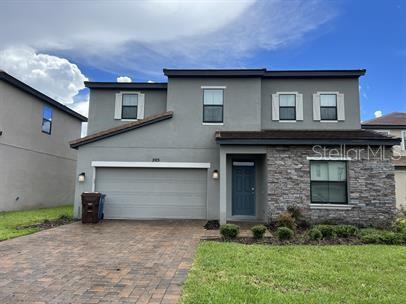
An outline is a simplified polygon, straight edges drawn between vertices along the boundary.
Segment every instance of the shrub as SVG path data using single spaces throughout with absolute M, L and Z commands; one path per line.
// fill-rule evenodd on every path
M 220 233 L 225 240 L 230 240 L 234 239 L 238 236 L 240 227 L 238 225 L 232 224 L 225 224 L 220 226 Z
M 396 219 L 392 225 L 393 230 L 396 232 L 401 232 L 406 233 L 406 216 L 401 216 Z
M 295 220 L 289 212 L 284 212 L 280 214 L 277 221 L 277 226 L 280 227 L 285 227 L 290 229 L 293 230 L 296 228 Z
M 338 225 L 333 227 L 334 231 L 334 232 L 338 237 L 347 238 L 352 236 L 356 236 L 358 233 L 358 228 L 352 225 Z
M 308 234 L 310 239 L 313 240 L 320 240 L 322 237 L 323 236 L 321 232 L 318 228 L 311 228 L 313 229 L 309 230 Z
M 306 230 L 310 228 L 312 227 L 310 226 L 312 226 L 310 222 L 303 218 L 300 219 L 294 222 L 296 223 L 298 228 L 304 229 Z
M 364 229 L 361 233 L 361 240 L 363 243 L 370 244 L 378 244 L 397 245 L 405 242 L 406 239 L 405 234 L 392 232 L 390 231 L 386 231 L 374 229 Z
M 255 225 L 257 226 L 253 226 L 251 229 L 253 236 L 256 239 L 261 239 L 263 238 L 267 228 L 263 225 Z
M 300 208 L 294 205 L 287 207 L 287 210 L 295 220 L 296 221 L 297 221 L 303 218 L 302 213 Z
M 294 234 L 293 230 L 286 227 L 279 227 L 277 230 L 278 239 L 282 241 L 284 240 L 288 240 L 292 238 Z
M 323 238 L 328 239 L 335 237 L 334 226 L 332 225 L 321 224 L 314 226 L 318 229 L 319 229 L 322 234 Z

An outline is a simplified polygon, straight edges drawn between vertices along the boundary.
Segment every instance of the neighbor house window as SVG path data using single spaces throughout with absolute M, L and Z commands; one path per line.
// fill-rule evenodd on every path
M 337 120 L 337 95 L 335 94 L 320 94 L 320 116 L 321 120 Z
M 223 89 L 203 89 L 203 123 L 223 123 L 223 105 L 224 93 Z
M 46 106 L 43 107 L 42 126 L 42 132 L 47 134 L 51 134 L 52 126 L 52 109 Z
M 403 130 L 402 133 L 402 142 L 401 144 L 402 150 L 406 150 L 406 130 Z
M 123 94 L 122 97 L 122 114 L 121 118 L 124 119 L 137 119 L 138 101 L 138 94 Z
M 347 163 L 344 161 L 310 161 L 311 173 L 311 203 L 336 204 L 347 204 Z
M 280 94 L 279 97 L 279 120 L 296 120 L 296 95 L 294 94 Z

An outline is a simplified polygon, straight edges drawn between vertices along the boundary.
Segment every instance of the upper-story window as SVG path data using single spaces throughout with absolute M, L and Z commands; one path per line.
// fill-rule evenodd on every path
M 403 130 L 402 133 L 402 140 L 401 144 L 402 150 L 406 150 L 406 130 Z
M 347 204 L 348 201 L 347 194 L 347 163 L 344 161 L 329 161 L 324 160 L 320 161 L 310 161 L 311 181 L 311 202 L 314 203 Z
M 339 92 L 328 92 L 325 91 L 321 92 L 317 92 L 313 94 L 313 121 L 330 122 L 334 122 L 345 121 L 345 113 L 344 94 Z
M 279 120 L 296 120 L 296 94 L 280 94 L 279 97 Z
M 337 95 L 335 94 L 320 94 L 320 116 L 321 120 L 337 120 Z
M 42 129 L 41 127 L 42 132 L 47 134 L 51 134 L 52 128 L 52 109 L 49 107 L 45 106 L 43 107 L 42 124 Z
M 223 123 L 223 113 L 224 93 L 224 89 L 203 89 L 203 123 Z
M 122 113 L 121 118 L 124 119 L 137 119 L 138 105 L 138 94 L 122 94 Z

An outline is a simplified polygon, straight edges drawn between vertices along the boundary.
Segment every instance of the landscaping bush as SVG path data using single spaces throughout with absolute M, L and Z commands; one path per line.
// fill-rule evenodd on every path
M 287 210 L 295 220 L 296 221 L 297 221 L 303 218 L 300 208 L 294 205 L 290 206 L 289 207 L 288 205 Z
M 310 222 L 303 218 L 296 220 L 295 222 L 298 228 L 306 230 L 310 228 L 312 227 L 310 226 L 312 226 Z
M 393 230 L 396 232 L 406 233 L 406 216 L 401 216 L 396 219 L 392 225 Z
M 347 238 L 352 236 L 356 236 L 358 233 L 358 228 L 352 225 L 338 225 L 333 227 L 334 231 L 334 232 L 338 237 Z
M 406 243 L 406 238 L 405 236 L 406 234 L 374 229 L 363 229 L 363 231 L 361 231 L 361 241 L 366 244 L 379 244 L 396 245 L 404 243 Z
M 285 227 L 279 227 L 277 230 L 278 239 L 282 241 L 291 239 L 293 237 L 294 233 L 292 229 Z
M 230 240 L 234 239 L 238 236 L 240 227 L 238 225 L 232 224 L 225 224 L 220 226 L 220 233 L 225 240 Z
M 252 233 L 254 238 L 258 240 L 258 239 L 262 239 L 264 236 L 267 228 L 263 225 L 256 225 L 251 228 Z
M 323 236 L 321 232 L 318 228 L 313 228 L 309 230 L 308 234 L 310 239 L 313 240 L 320 240 Z
M 316 225 L 315 228 L 317 228 L 322 234 L 323 238 L 328 239 L 335 237 L 334 225 L 330 225 L 320 224 L 321 225 Z
M 284 212 L 280 214 L 277 221 L 277 226 L 280 227 L 285 227 L 290 229 L 293 230 L 296 228 L 295 220 L 292 216 L 290 212 Z

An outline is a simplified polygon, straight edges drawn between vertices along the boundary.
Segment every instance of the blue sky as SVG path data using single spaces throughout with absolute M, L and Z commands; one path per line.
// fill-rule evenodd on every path
M 360 82 L 362 120 L 372 118 L 375 111 L 381 111 L 385 114 L 393 111 L 406 111 L 406 8 L 402 1 L 389 0 L 383 1 L 316 0 L 229 1 L 225 0 L 219 4 L 213 1 L 199 1 L 196 5 L 189 1 L 120 3 L 113 7 L 108 0 L 95 10 L 82 4 L 80 11 L 70 2 L 57 6 L 48 5 L 41 10 L 41 2 L 32 1 L 35 8 L 48 16 L 52 14 L 55 19 L 37 25 L 32 19 L 32 33 L 27 32 L 27 23 L 24 30 L 16 29 L 12 38 L 0 29 L 0 67 L 22 77 L 26 77 L 25 81 L 78 110 L 83 110 L 88 93 L 81 83 L 86 79 L 97 81 L 116 81 L 118 76 L 128 76 L 134 81 L 165 81 L 162 71 L 162 67 L 183 68 L 236 68 L 265 67 L 269 69 L 342 69 L 365 68 L 367 72 Z M 29 7 L 25 6 L 26 16 L 18 5 L 5 1 L 0 4 L 0 18 L 23 18 L 30 24 Z M 133 20 L 134 13 L 141 12 L 138 22 Z M 70 88 L 69 95 L 62 91 L 66 86 Z M 110 17 L 112 24 L 107 24 L 106 13 Z M 49 80 L 49 74 L 53 76 L 58 81 Z M 29 62 L 27 71 L 27 64 L 20 64 L 25 60 Z M 78 15 L 71 19 L 72 12 Z M 35 66 L 29 67 L 34 60 Z

